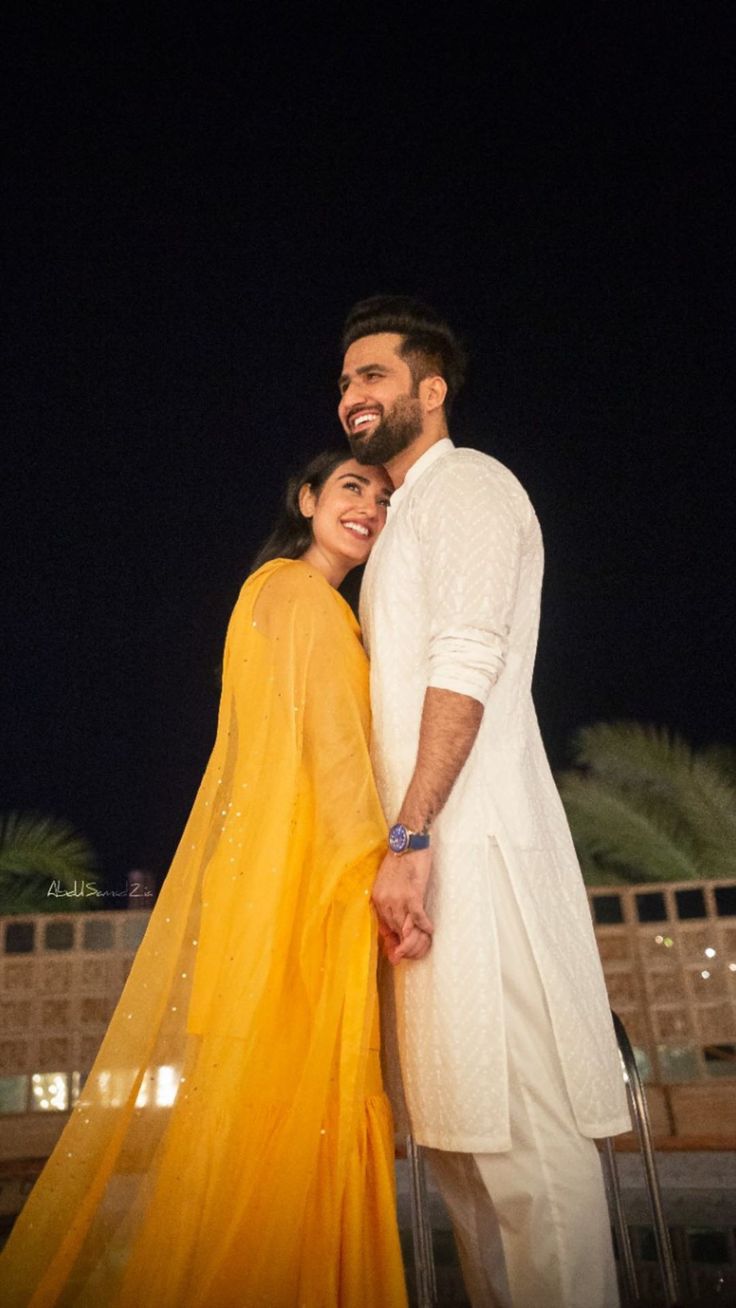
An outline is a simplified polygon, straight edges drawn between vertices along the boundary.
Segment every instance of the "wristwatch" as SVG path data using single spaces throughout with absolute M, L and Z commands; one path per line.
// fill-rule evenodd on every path
M 396 823 L 390 829 L 388 835 L 389 850 L 396 855 L 401 855 L 411 850 L 427 849 L 430 845 L 430 833 L 425 831 L 420 833 L 413 831 L 401 823 Z

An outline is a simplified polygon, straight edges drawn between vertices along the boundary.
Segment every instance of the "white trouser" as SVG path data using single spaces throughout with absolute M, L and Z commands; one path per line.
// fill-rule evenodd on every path
M 493 877 L 500 946 L 508 1056 L 511 1150 L 503 1153 L 467 1154 L 429 1149 L 425 1151 L 451 1216 L 467 1293 L 474 1308 L 614 1308 L 619 1302 L 607 1205 L 599 1155 L 593 1141 L 581 1135 L 575 1123 L 555 1045 L 546 999 L 505 864 L 498 847 L 492 844 L 490 873 Z

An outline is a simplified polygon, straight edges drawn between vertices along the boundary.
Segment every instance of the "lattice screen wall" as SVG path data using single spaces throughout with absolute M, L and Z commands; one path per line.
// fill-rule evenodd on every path
M 61 1072 L 84 1072 L 91 1066 L 148 921 L 148 911 L 116 911 L 100 913 L 0 918 L 0 1078 L 22 1073 Z
M 611 1005 L 622 1017 L 650 1080 L 673 1083 L 736 1073 L 736 882 L 691 882 L 590 889 L 589 897 Z M 0 1079 L 48 1072 L 85 1073 L 90 1067 L 148 921 L 148 911 L 120 910 L 98 913 L 0 918 Z M 19 1105 L 4 1105 L 0 1095 L 0 1111 L 22 1111 Z
M 650 1080 L 666 1083 L 736 1074 L 736 883 L 710 881 L 590 889 L 589 894 L 611 1005 L 622 1019 L 633 1043 L 639 1050 Z

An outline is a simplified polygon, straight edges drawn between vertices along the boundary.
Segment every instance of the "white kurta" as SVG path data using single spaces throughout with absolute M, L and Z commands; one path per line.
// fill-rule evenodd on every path
M 431 447 L 411 468 L 402 487 L 393 494 L 388 522 L 367 563 L 361 598 L 361 625 L 371 660 L 374 767 L 386 818 L 394 822 L 415 767 L 423 699 L 428 685 L 469 695 L 486 704 L 481 727 L 470 755 L 433 830 L 433 869 L 427 904 L 435 925 L 434 945 L 424 961 L 401 964 L 396 971 L 397 1030 L 405 1095 L 418 1143 L 453 1151 L 494 1152 L 510 1148 L 505 1035 L 496 934 L 504 925 L 496 917 L 488 850 L 494 837 L 505 859 L 547 998 L 558 1051 L 578 1127 L 585 1136 L 605 1136 L 630 1129 L 622 1075 L 589 908 L 565 814 L 545 756 L 530 692 L 538 629 L 543 560 L 541 531 L 527 494 L 512 473 L 496 460 L 445 439 Z

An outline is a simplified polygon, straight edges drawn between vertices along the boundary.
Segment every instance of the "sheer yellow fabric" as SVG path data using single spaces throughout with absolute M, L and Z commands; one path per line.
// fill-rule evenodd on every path
M 217 740 L 191 815 L 122 995 L 78 1104 L 20 1217 L 0 1261 L 0 1297 L 6 1306 L 159 1304 L 163 1308 L 297 1307 L 392 1308 L 406 1303 L 394 1208 L 392 1127 L 378 1067 L 375 971 L 376 939 L 369 894 L 386 831 L 369 766 L 367 669 L 356 622 L 341 597 L 303 562 L 276 561 L 261 568 L 244 586 L 228 629 Z

